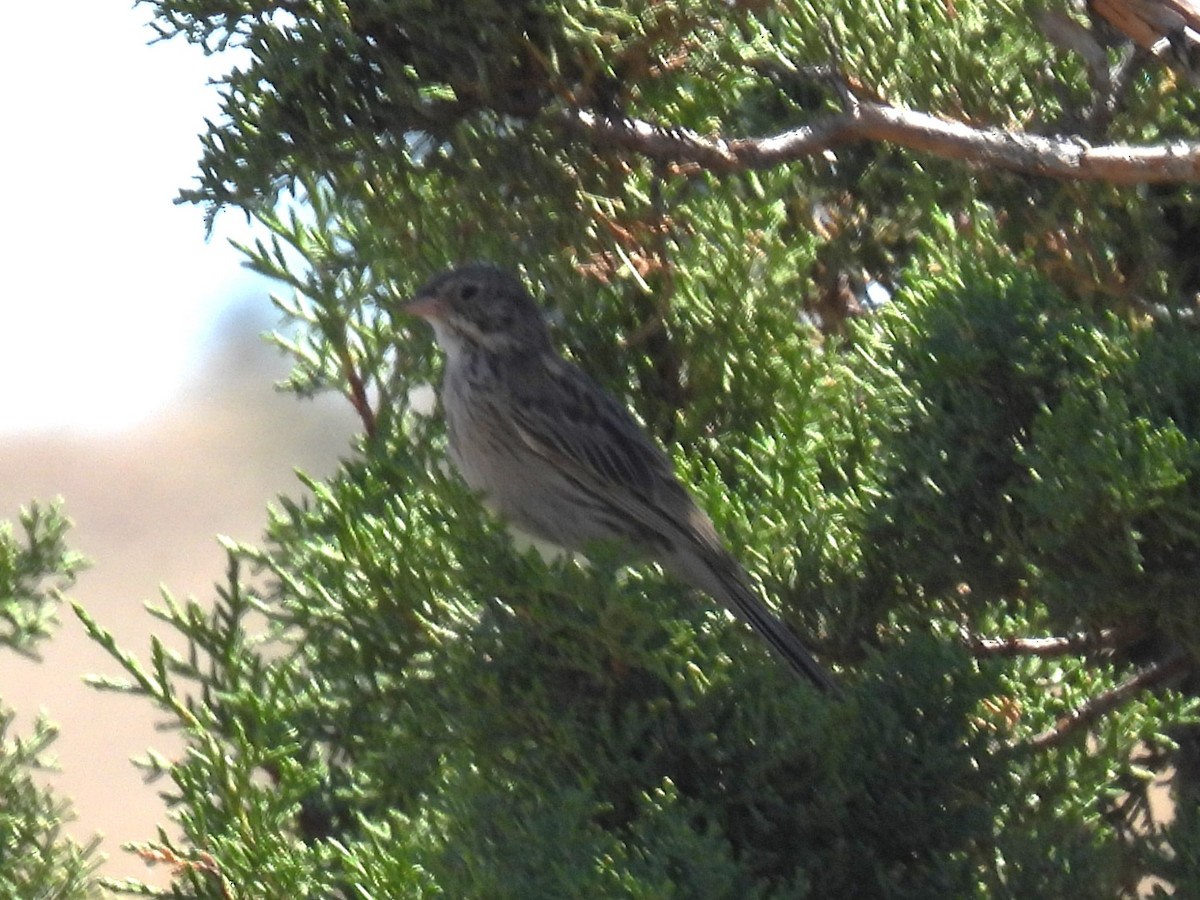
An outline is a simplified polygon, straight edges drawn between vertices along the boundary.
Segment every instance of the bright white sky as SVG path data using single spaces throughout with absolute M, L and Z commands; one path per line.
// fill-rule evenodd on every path
M 233 65 L 228 53 L 211 58 L 178 39 L 150 46 L 149 9 L 126 0 L 67 0 L 57 3 L 7 3 L 0 38 L 0 86 L 6 124 L 0 143 L 3 209 L 0 224 L 0 433 L 64 427 L 115 431 L 151 414 L 171 397 L 198 362 L 208 329 L 230 302 L 268 287 L 240 267 L 240 257 L 226 238 L 247 238 L 245 219 L 234 211 L 219 216 L 215 236 L 206 244 L 201 209 L 172 203 L 180 188 L 193 182 L 205 118 L 219 116 L 217 91 L 206 80 Z

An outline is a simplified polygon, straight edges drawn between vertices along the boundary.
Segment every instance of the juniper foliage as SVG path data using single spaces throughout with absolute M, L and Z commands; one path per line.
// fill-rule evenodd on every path
M 842 101 L 821 67 L 833 66 L 886 99 L 948 117 L 1034 132 L 1083 134 L 1094 91 L 1083 61 L 1048 44 L 1031 3 L 528 2 L 377 0 L 150 0 L 160 34 L 242 54 L 221 84 L 225 115 L 205 132 L 199 180 L 183 199 L 248 212 L 270 235 L 244 247 L 250 265 L 281 280 L 294 391 L 340 390 L 364 417 L 364 438 L 336 476 L 273 508 L 262 546 L 233 545 L 214 607 L 168 598 L 158 612 L 176 652 L 156 640 L 146 665 L 80 612 L 130 676 L 121 686 L 172 712 L 190 741 L 186 758 L 148 763 L 171 783 L 182 843 L 160 836 L 161 848 L 183 862 L 170 897 L 943 897 L 1132 895 L 1156 875 L 1181 889 L 1197 881 L 1195 781 L 1186 765 L 1197 714 L 1190 664 L 1200 656 L 1196 592 L 1200 421 L 1188 298 L 1196 292 L 1194 187 L 1139 189 L 1036 179 L 866 142 L 760 171 L 669 164 L 589 134 L 577 114 L 732 136 L 773 134 L 838 111 Z M 438 376 L 431 336 L 398 313 L 398 302 L 437 269 L 480 257 L 515 267 L 553 311 L 556 339 L 658 435 L 775 606 L 841 674 L 842 696 L 814 697 L 738 626 L 651 568 L 622 569 L 602 551 L 588 568 L 520 552 L 443 464 L 443 427 L 411 409 L 410 388 Z M 1195 94 L 1147 60 L 1102 137 L 1149 142 L 1196 135 Z M 1019 639 L 1078 633 L 1085 638 L 1058 654 L 985 652 L 977 636 Z M 864 274 L 893 293 L 884 310 L 861 316 L 845 295 Z M 1147 818 L 1149 783 L 1175 766 L 1174 820 Z M 1116 689 L 1143 668 L 1171 664 L 1182 675 L 1151 690 Z M 1063 722 L 1105 696 L 1112 707 L 1054 738 Z

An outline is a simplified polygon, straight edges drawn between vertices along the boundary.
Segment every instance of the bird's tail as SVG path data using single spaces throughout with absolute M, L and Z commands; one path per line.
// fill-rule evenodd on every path
M 831 675 L 813 656 L 794 632 L 782 621 L 775 616 L 750 589 L 747 578 L 739 565 L 730 559 L 729 565 L 715 564 L 710 569 L 720 592 L 713 591 L 714 597 L 723 603 L 735 616 L 748 624 L 760 635 L 776 654 L 789 664 L 796 672 L 806 677 L 820 690 L 830 692 L 838 691 L 838 686 Z

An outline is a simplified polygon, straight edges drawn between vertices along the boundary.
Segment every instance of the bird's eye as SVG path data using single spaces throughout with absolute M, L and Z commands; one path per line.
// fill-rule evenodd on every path
M 461 300 L 468 301 L 477 295 L 479 289 L 477 284 L 469 283 L 461 286 L 459 290 L 459 297 Z

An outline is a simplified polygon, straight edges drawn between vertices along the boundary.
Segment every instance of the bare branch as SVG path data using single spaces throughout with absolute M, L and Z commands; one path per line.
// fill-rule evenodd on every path
M 636 119 L 612 119 L 588 111 L 570 109 L 563 113 L 562 124 L 601 145 L 628 149 L 664 163 L 691 164 L 717 171 L 729 171 L 740 167 L 724 141 L 718 139 L 710 140 L 686 129 L 661 127 Z
M 1034 750 L 1043 750 L 1055 747 L 1065 742 L 1071 735 L 1094 724 L 1099 718 L 1118 707 L 1130 697 L 1142 690 L 1149 688 L 1187 670 L 1191 664 L 1189 658 L 1182 652 L 1147 667 L 1110 690 L 1103 692 L 1072 710 L 1058 720 L 1054 726 L 1031 739 L 1025 746 Z
M 1007 637 L 987 638 L 964 633 L 963 638 L 974 657 L 1008 657 L 1028 655 L 1042 657 L 1049 657 L 1079 653 L 1118 646 L 1121 642 L 1121 637 L 1114 629 L 1105 629 L 1097 633 L 1079 633 L 1071 635 L 1034 638 Z
M 773 136 L 731 139 L 703 136 L 685 129 L 659 126 L 642 120 L 606 118 L 581 109 L 564 111 L 559 122 L 598 145 L 625 149 L 682 168 L 724 173 L 748 169 L 766 169 L 813 156 L 854 141 L 887 142 L 948 159 L 961 159 L 977 165 L 1064 179 L 1101 181 L 1114 184 L 1178 183 L 1200 181 L 1200 142 L 1177 141 L 1145 146 L 1118 144 L 1092 146 L 1077 137 L 1047 137 L 991 128 L 980 128 L 861 98 L 853 109 L 824 117 L 804 126 Z
M 1194 86 L 1200 83 L 1196 67 L 1200 51 L 1200 4 L 1193 0 L 1092 0 L 1089 8 L 1115 29 L 1129 37 L 1133 42 L 1185 77 Z

